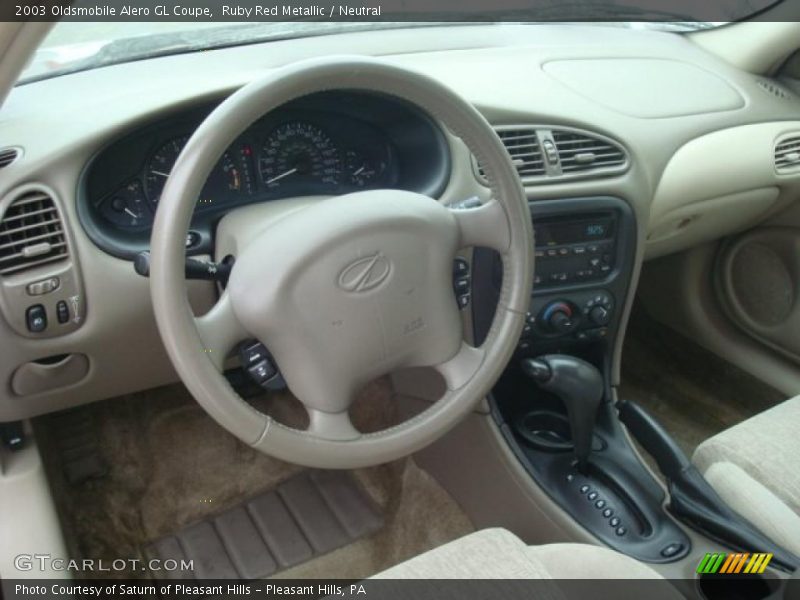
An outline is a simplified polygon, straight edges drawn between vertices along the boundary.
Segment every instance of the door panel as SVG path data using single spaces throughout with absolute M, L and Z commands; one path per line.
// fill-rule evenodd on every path
M 716 272 L 716 291 L 728 315 L 739 328 L 752 337 L 795 361 L 800 362 L 800 301 L 797 294 L 800 289 L 800 227 L 784 226 L 765 226 L 754 229 L 727 242 L 719 254 Z

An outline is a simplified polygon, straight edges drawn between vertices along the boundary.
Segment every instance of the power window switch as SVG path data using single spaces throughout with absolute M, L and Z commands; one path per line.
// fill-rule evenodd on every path
M 67 302 L 62 300 L 57 303 L 56 308 L 56 314 L 59 324 L 64 324 L 68 322 L 70 318 L 69 309 Z
M 29 307 L 26 311 L 26 322 L 28 330 L 33 333 L 39 333 L 43 331 L 47 328 L 47 318 L 44 306 L 40 304 L 36 304 Z

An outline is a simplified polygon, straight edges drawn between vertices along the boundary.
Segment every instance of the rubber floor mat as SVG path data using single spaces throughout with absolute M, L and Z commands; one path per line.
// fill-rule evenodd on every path
M 383 520 L 375 505 L 347 471 L 304 471 L 279 484 L 276 488 L 222 513 L 191 525 L 148 546 L 144 551 L 148 559 L 173 560 L 179 565 L 190 561 L 194 569 L 153 572 L 155 577 L 211 579 L 256 579 L 265 577 L 332 551 L 379 530 L 383 525 Z

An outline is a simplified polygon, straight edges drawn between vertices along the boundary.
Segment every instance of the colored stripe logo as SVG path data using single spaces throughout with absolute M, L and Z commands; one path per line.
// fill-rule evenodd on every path
M 774 555 L 771 553 L 707 553 L 700 562 L 696 570 L 697 574 L 763 574 Z

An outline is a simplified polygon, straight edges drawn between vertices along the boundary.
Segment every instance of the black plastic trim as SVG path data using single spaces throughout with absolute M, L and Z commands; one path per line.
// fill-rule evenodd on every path
M 670 496 L 669 508 L 674 515 L 705 534 L 748 552 L 767 552 L 775 554 L 771 563 L 793 572 L 800 566 L 800 558 L 777 544 L 762 533 L 746 519 L 731 509 L 709 484 L 663 428 L 644 408 L 633 402 L 622 400 L 617 405 L 620 419 L 640 444 L 653 458 L 668 481 Z

